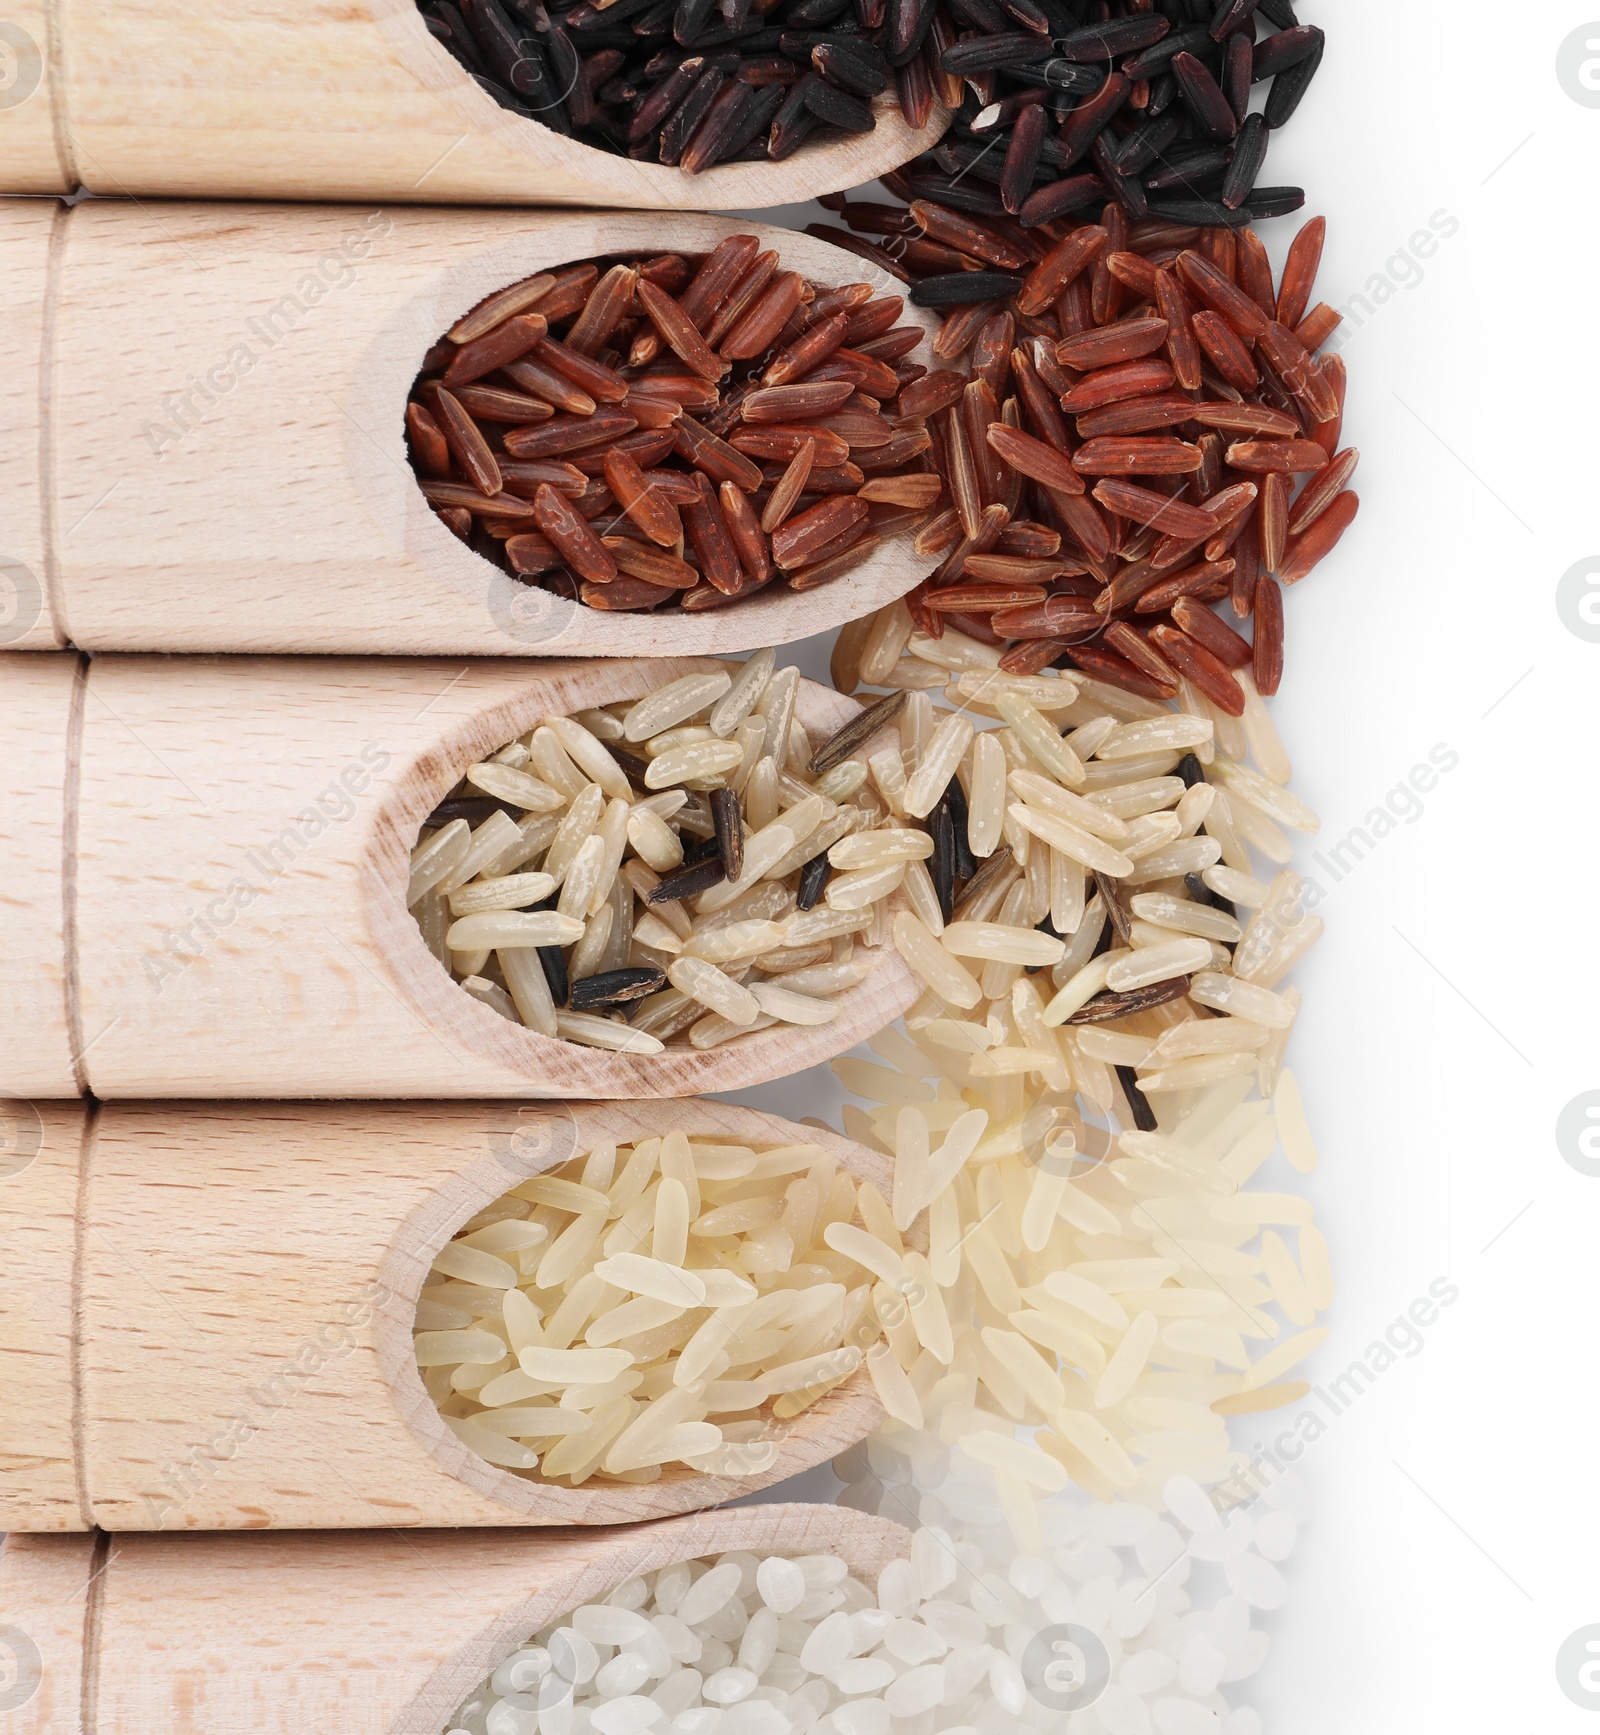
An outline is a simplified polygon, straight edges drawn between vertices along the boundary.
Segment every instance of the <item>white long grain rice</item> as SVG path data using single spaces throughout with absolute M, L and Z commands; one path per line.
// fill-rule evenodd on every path
M 729 692 L 733 684 L 732 674 L 722 671 L 684 676 L 657 689 L 634 704 L 623 719 L 622 738 L 629 742 L 641 742 L 686 722 L 714 705 Z
M 1326 1250 L 1302 1206 L 1246 1189 L 1280 1144 L 1291 1172 L 1316 1161 L 1294 1080 L 1281 1063 L 1299 997 L 1278 985 L 1322 929 L 1291 871 L 1258 872 L 1253 850 L 1281 824 L 1311 829 L 1315 818 L 1279 780 L 1287 765 L 1262 706 L 1247 735 L 1194 701 L 1175 709 L 1121 695 L 1074 673 L 1061 680 L 1063 702 L 1011 687 L 969 644 L 909 636 L 905 656 L 959 673 L 944 695 L 963 715 L 989 718 L 957 768 L 983 845 L 996 824 L 1014 859 L 939 927 L 906 910 L 891 922 L 893 941 L 926 990 L 901 1036 L 888 1031 L 871 1045 L 892 1064 L 835 1063 L 845 1086 L 872 1106 L 845 1109 L 846 1131 L 897 1158 L 892 1222 L 902 1235 L 926 1224 L 929 1272 L 955 1324 L 979 1322 L 941 1361 L 911 1327 L 884 1332 L 922 1408 L 923 1428 L 883 1435 L 915 1453 L 943 1451 L 954 1438 L 1035 1430 L 1031 1446 L 1087 1491 L 1152 1504 L 1175 1466 L 1213 1483 L 1240 1468 L 1225 1422 L 1268 1392 L 1280 1406 L 1301 1394 L 1288 1375 L 1315 1343 L 1303 1330 L 1286 1357 L 1277 1347 L 1329 1303 Z M 1189 991 L 1141 1011 L 1074 1024 L 1098 1000 L 1174 984 Z M 1121 1067 L 1158 1130 L 1137 1132 Z M 870 767 L 880 789 L 906 788 L 887 761 Z M 1179 774 L 1188 753 L 1212 765 L 1205 781 Z M 961 1122 L 955 1162 L 937 1162 Z M 1102 1250 L 1125 1248 L 1118 1277 Z M 1257 742 L 1270 764 L 1243 764 Z M 1238 894 L 1234 914 L 1209 900 Z
M 530 812 L 556 812 L 566 804 L 559 792 L 526 773 L 499 762 L 490 761 L 469 767 L 465 775 L 466 782 L 489 796 L 508 801 Z
M 933 729 L 914 771 L 906 783 L 902 806 L 906 814 L 919 819 L 926 818 L 954 775 L 974 736 L 974 726 L 970 720 L 958 712 L 950 712 Z
M 457 818 L 447 822 L 413 853 L 411 858 L 406 901 L 409 908 L 464 862 L 470 846 L 470 829 L 464 819 Z
M 575 1487 L 593 1479 L 654 1480 L 669 1461 L 733 1475 L 761 1473 L 777 1455 L 775 1423 L 794 1417 L 854 1373 L 883 1330 L 871 1307 L 871 1287 L 889 1271 L 899 1282 L 908 1276 L 887 1205 L 816 1144 L 758 1150 L 674 1133 L 628 1145 L 598 1147 L 516 1187 L 475 1216 L 439 1251 L 419 1303 L 416 1344 L 425 1387 L 460 1439 L 502 1467 Z M 508 1439 L 533 1456 L 506 1455 Z M 501 1442 L 491 1451 L 479 1437 L 486 1431 Z M 621 1026 L 621 1039 L 651 1040 Z
M 889 930 L 926 992 L 906 1024 L 872 1040 L 882 1064 L 836 1062 L 842 1081 L 868 1108 L 846 1108 L 846 1130 L 896 1159 L 892 1202 L 861 1194 L 796 1264 L 849 1258 L 857 1275 L 848 1356 L 800 1343 L 764 1365 L 786 1387 L 771 1407 L 812 1397 L 818 1372 L 863 1365 L 891 1420 L 838 1463 L 848 1503 L 923 1520 L 909 1573 L 888 1573 L 879 1606 L 903 1616 L 921 1592 L 1015 1631 L 1048 1627 L 1065 1607 L 1107 1638 L 1122 1663 L 1087 1727 L 1162 1735 L 1258 1735 L 1253 1712 L 1230 1709 L 1220 1689 L 1258 1668 L 1267 1646 L 1250 1613 L 1275 1607 L 1304 1498 L 1291 1477 L 1272 1478 L 1229 1438 L 1228 1418 L 1297 1403 L 1308 1388 L 1295 1374 L 1326 1334 L 1315 1320 L 1333 1299 L 1327 1249 L 1302 1198 L 1250 1185 L 1281 1144 L 1289 1175 L 1316 1162 L 1297 1086 L 1282 1064 L 1300 996 L 1282 980 L 1322 930 L 1292 873 L 1258 873 L 1252 850 L 1283 868 L 1289 845 L 1281 826 L 1310 829 L 1315 818 L 1284 789 L 1288 763 L 1259 699 L 1247 692 L 1247 728 L 1186 691 L 1176 712 L 1079 678 L 1004 677 L 987 648 L 955 632 L 924 641 L 897 604 L 865 630 L 876 684 L 902 684 L 920 696 L 902 716 L 901 750 L 856 763 L 879 819 L 833 841 L 886 832 L 949 784 L 934 750 L 986 718 L 954 765 L 991 856 L 1005 841 L 1014 858 L 954 922 L 938 909 L 925 857 Z M 751 1669 L 693 1703 L 750 1706 L 755 1735 L 798 1735 L 826 1715 L 837 1735 L 873 1735 L 902 1716 L 965 1734 L 1058 1727 L 1027 1693 L 1013 1645 L 991 1658 L 969 1703 L 922 1672 L 949 1662 L 892 1650 L 848 1698 L 877 1695 L 884 1711 L 833 1719 L 840 1670 L 882 1653 L 840 1647 L 831 1632 L 799 1643 L 796 1667 L 826 1663 L 823 1699 L 792 1707 L 793 1678 Z M 596 1446 L 556 1459 L 556 1475 L 643 1475 L 633 1457 L 736 1429 L 698 1415 L 674 1386 L 637 1397 L 593 1387 Z M 727 915 L 774 926 L 779 956 L 837 943 L 830 923 L 854 913 L 788 909 Z M 1168 981 L 1187 977 L 1188 994 L 1102 1023 L 1068 1023 L 1099 996 Z M 761 825 L 781 824 L 780 780 L 798 770 L 787 753 L 746 767 Z M 434 1340 L 490 1329 L 444 1286 L 426 1297 Z M 1226 1565 L 1224 1589 L 1196 1609 L 1176 1564 L 1185 1556 Z M 1117 1067 L 1133 1068 L 1156 1130 L 1135 1131 Z M 677 1728 L 670 1694 L 616 1730 Z M 841 879 L 882 867 L 868 845 L 841 851 Z M 600 1238 L 562 1278 L 579 1292 L 605 1254 Z M 734 1365 L 705 1386 L 745 1400 L 754 1388 Z M 702 1338 L 678 1352 L 697 1378 L 716 1367 Z M 503 1407 L 531 1406 L 500 1374 L 482 1385 Z M 674 1295 L 633 1293 L 605 1317 L 633 1308 L 678 1306 Z M 1191 751 L 1215 780 L 1192 787 L 1175 773 Z M 759 1602 L 754 1564 L 740 1571 L 748 1614 Z M 1132 949 L 1106 936 L 1114 897 Z M 532 1433 L 502 1436 L 509 1452 L 544 1444 Z M 763 1228 L 728 1203 L 756 1246 Z M 697 1574 L 671 1578 L 674 1607 Z M 735 1651 L 702 1684 L 742 1667 Z M 1093 1576 L 1093 1602 L 1064 1601 Z M 469 1388 L 489 1364 L 461 1361 Z M 1234 901 L 1237 917 L 1205 901 L 1208 892 Z M 609 1329 L 580 1318 L 555 1333 Z

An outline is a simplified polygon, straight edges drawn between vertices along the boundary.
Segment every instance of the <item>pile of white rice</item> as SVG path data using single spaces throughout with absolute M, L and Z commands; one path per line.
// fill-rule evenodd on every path
M 425 1385 L 456 1437 L 489 1462 L 538 1479 L 577 1487 L 590 1480 L 649 1483 L 669 1465 L 733 1476 L 765 1472 L 776 1459 L 781 1428 L 856 1373 L 887 1360 L 875 1307 L 872 1229 L 897 1239 L 886 1200 L 816 1143 L 762 1148 L 689 1138 L 678 1131 L 622 1146 L 606 1142 L 515 1188 L 471 1219 L 439 1253 L 419 1303 L 414 1342 Z
M 1286 978 L 1322 932 L 1289 865 L 1292 833 L 1315 831 L 1317 816 L 1289 790 L 1290 762 L 1247 675 L 1245 716 L 1230 719 L 1187 686 L 1169 708 L 1074 674 L 1011 678 L 996 669 L 998 653 L 954 631 L 928 641 L 896 604 L 840 635 L 835 684 L 908 692 L 896 748 L 871 753 L 864 767 L 877 832 L 918 831 L 957 778 L 971 858 L 953 886 L 928 852 L 911 855 L 877 918 L 925 990 L 905 1021 L 834 1067 L 851 1095 L 843 1130 L 893 1160 L 893 1191 L 832 1224 L 825 1244 L 861 1272 L 864 1306 L 839 1341 L 860 1350 L 890 1421 L 836 1464 L 851 1503 L 917 1528 L 913 1562 L 887 1571 L 875 1594 L 843 1577 L 811 1624 L 764 1601 L 758 1562 L 743 1556 L 696 1660 L 662 1650 L 642 1629 L 670 1622 L 703 1562 L 617 1592 L 643 1624 L 573 1664 L 558 1633 L 537 1635 L 519 1678 L 544 1684 L 520 1700 L 507 1664 L 458 1719 L 469 1735 L 799 1735 L 986 1735 L 1020 1727 L 1111 1735 L 1257 1735 L 1260 1719 L 1224 1696 L 1261 1666 L 1269 1640 L 1260 1623 L 1287 1595 L 1281 1570 L 1309 1505 L 1294 1477 L 1267 1474 L 1230 1438 L 1229 1419 L 1297 1403 L 1333 1290 L 1327 1248 L 1295 1180 L 1317 1164 L 1298 1089 L 1283 1061 L 1300 1000 Z
M 1292 1547 L 1304 1508 L 1303 1493 L 1287 1479 L 1269 1489 L 1256 1510 L 1222 1519 L 1193 1482 L 1173 1482 L 1166 1516 L 1133 1505 L 1051 1502 L 1040 1546 L 1020 1552 L 982 1481 L 956 1475 L 924 1494 L 909 1559 L 890 1563 L 871 1588 L 830 1555 L 790 1558 L 739 1553 L 670 1565 L 559 1617 L 512 1654 L 456 1709 L 448 1735 L 1007 1735 L 1010 1730 L 1102 1731 L 1121 1735 L 1259 1735 L 1260 1720 L 1250 1709 L 1230 1710 L 1220 1689 L 1255 1673 L 1269 1650 L 1259 1617 L 1283 1601 L 1283 1580 L 1275 1565 Z M 915 1490 L 905 1487 L 896 1503 L 916 1506 Z

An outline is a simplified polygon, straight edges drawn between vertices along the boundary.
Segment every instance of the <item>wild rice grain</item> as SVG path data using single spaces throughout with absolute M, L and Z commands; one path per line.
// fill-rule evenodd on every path
M 569 717 L 555 715 L 467 772 L 467 783 L 437 807 L 414 850 L 406 896 L 430 950 L 480 1005 L 542 1034 L 631 1054 L 652 1055 L 668 1040 L 702 1047 L 782 1022 L 819 1027 L 840 1017 L 838 998 L 863 983 L 869 971 L 857 948 L 887 942 L 885 903 L 936 846 L 928 830 L 887 807 L 869 777 L 865 754 L 906 703 L 899 693 L 874 706 L 815 751 L 795 717 L 800 677 L 766 650 L 742 668 L 681 677 L 643 696 Z M 829 970 L 802 983 L 778 979 L 801 965 L 825 962 Z

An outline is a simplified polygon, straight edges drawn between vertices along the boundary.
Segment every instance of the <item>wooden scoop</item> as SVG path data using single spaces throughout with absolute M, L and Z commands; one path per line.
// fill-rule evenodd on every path
M 476 1457 L 445 1425 L 423 1386 L 411 1340 L 417 1300 L 435 1257 L 462 1224 L 513 1187 L 607 1140 L 631 1141 L 670 1131 L 761 1148 L 814 1141 L 888 1198 L 891 1168 L 886 1157 L 830 1132 L 724 1102 L 688 1101 L 526 1107 L 451 1103 L 106 1105 L 91 1122 L 78 1104 L 45 1104 L 36 1155 L 0 1185 L 0 1241 L 14 1252 L 0 1271 L 0 1317 L 28 1322 L 0 1346 L 0 1382 L 12 1396 L 0 1425 L 0 1530 L 492 1526 L 629 1523 L 702 1509 L 774 1484 L 836 1456 L 880 1424 L 883 1414 L 864 1368 L 789 1422 L 774 1421 L 747 1474 L 707 1475 L 678 1464 L 647 1485 L 592 1481 L 575 1489 L 515 1474 Z
M 149 206 L 122 199 L 86 203 L 56 218 L 36 201 L 0 201 L 0 446 L 7 491 L 6 557 L 27 569 L 17 600 L 0 610 L 0 644 L 124 651 L 535 657 L 722 654 L 799 641 L 866 615 L 907 592 L 937 564 L 898 535 L 842 578 L 799 594 L 776 581 L 744 601 L 708 613 L 600 611 L 515 581 L 456 539 L 429 507 L 413 473 L 405 439 L 405 406 L 425 354 L 486 295 L 549 269 L 601 255 L 709 250 L 731 234 L 752 234 L 788 268 L 826 286 L 870 282 L 877 297 L 904 295 L 905 285 L 863 258 L 796 231 L 713 215 L 410 209 L 294 206 Z M 936 333 L 937 317 L 907 304 L 898 323 Z M 936 368 L 927 338 L 903 360 Z M 186 133 L 185 151 L 204 156 L 198 137 Z M 0 161 L 10 114 L 0 106 Z M 632 174 L 637 166 L 587 152 Z
M 806 144 L 789 159 L 722 163 L 697 176 L 586 144 L 500 106 L 430 34 L 413 0 L 371 0 L 321 11 L 286 0 L 161 0 L 161 5 L 67 5 L 64 0 L 10 0 L 7 21 L 21 30 L 12 44 L 12 100 L 0 113 L 0 192 L 71 193 L 80 185 L 107 196 L 202 197 L 638 207 L 670 211 L 673 238 L 691 210 L 756 209 L 796 203 L 870 182 L 934 146 L 950 120 L 941 106 L 919 130 L 905 122 L 892 90 L 874 100 L 875 130 Z
M 870 1586 L 886 1564 L 910 1554 L 911 1534 L 889 1520 L 826 1506 L 771 1503 L 613 1530 L 524 1533 L 440 1531 L 191 1536 L 11 1537 L 0 1552 L 0 1604 L 18 1647 L 17 1682 L 36 1682 L 30 1695 L 7 1712 L 7 1735 L 76 1735 L 91 1728 L 126 1732 L 250 1730 L 252 1734 L 439 1735 L 460 1703 L 535 1631 L 640 1574 L 727 1552 L 836 1556 Z
M 8 820 L 17 841 L 0 910 L 0 1011 L 0 1092 L 30 1096 L 277 1098 L 456 1097 L 636 1098 L 736 1091 L 828 1061 L 895 1020 L 919 992 L 892 945 L 860 952 L 872 973 L 837 998 L 839 1016 L 826 1026 L 769 1026 L 704 1052 L 683 1047 L 632 1057 L 538 1035 L 469 997 L 428 950 L 405 901 L 408 856 L 424 819 L 468 767 L 546 717 L 635 697 L 714 662 L 674 658 L 561 663 L 263 658 L 202 659 L 96 658 L 80 682 L 77 658 L 16 653 L 0 659 L 0 761 L 23 772 Z M 802 680 L 796 714 L 817 742 L 860 711 L 854 700 Z

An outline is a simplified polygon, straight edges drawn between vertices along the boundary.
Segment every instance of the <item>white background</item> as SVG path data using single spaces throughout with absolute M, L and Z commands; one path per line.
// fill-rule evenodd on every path
M 1565 627 L 1555 604 L 1561 574 L 1599 549 L 1594 402 L 1600 382 L 1600 111 L 1572 101 L 1556 78 L 1557 50 L 1592 14 L 1547 0 L 1501 5 L 1302 0 L 1300 18 L 1329 29 L 1329 54 L 1305 104 L 1274 144 L 1262 182 L 1303 184 L 1331 226 L 1318 293 L 1340 306 L 1382 273 L 1396 287 L 1342 348 L 1352 377 L 1345 440 L 1361 448 L 1361 516 L 1334 556 L 1287 596 L 1289 666 L 1274 716 L 1295 760 L 1295 788 L 1325 820 L 1298 863 L 1328 886 L 1325 940 L 1297 976 L 1307 1002 L 1291 1053 L 1324 1158 L 1310 1184 L 1340 1278 L 1330 1340 L 1306 1374 L 1332 1380 L 1441 1276 L 1461 1297 L 1307 1452 L 1299 1467 L 1319 1505 L 1290 1569 L 1293 1593 L 1252 1694 L 1274 1735 L 1431 1735 L 1600 1729 L 1557 1689 L 1555 1653 L 1573 1630 L 1600 1621 L 1600 1373 L 1594 1350 L 1600 1314 L 1600 1183 L 1564 1163 L 1554 1137 L 1560 1109 L 1600 1083 L 1594 987 L 1600 968 L 1589 887 L 1600 868 L 1595 801 L 1600 650 Z M 1337 886 L 1311 857 L 1359 824 L 1437 743 L 1460 756 L 1423 805 Z M 824 1071 L 744 1094 L 747 1100 L 796 1116 L 826 1112 L 839 1093 Z M 1460 224 L 1427 260 L 1404 250 L 1437 212 Z M 825 680 L 823 643 L 786 653 Z M 1300 218 L 1262 226 L 1277 259 Z M 825 214 L 799 207 L 760 216 L 801 226 Z

